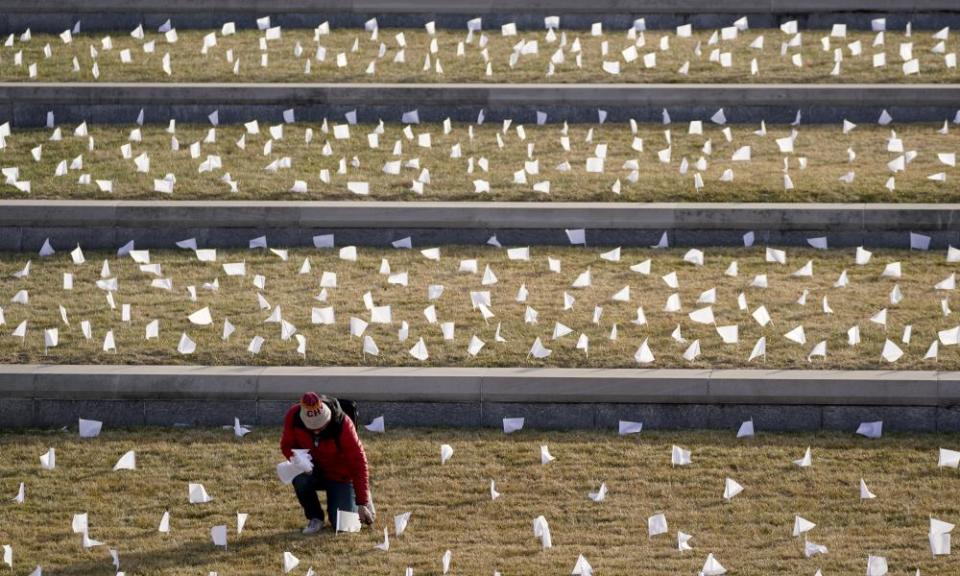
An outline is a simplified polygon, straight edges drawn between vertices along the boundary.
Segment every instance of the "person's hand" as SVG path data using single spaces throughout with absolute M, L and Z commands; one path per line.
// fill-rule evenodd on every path
M 358 513 L 361 523 L 368 525 L 374 524 L 375 517 L 375 513 L 371 507 L 367 504 L 358 506 Z

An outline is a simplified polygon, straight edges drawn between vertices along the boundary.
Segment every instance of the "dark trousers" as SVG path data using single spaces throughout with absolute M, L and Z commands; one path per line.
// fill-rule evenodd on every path
M 316 469 L 313 474 L 302 473 L 293 479 L 293 484 L 297 497 L 307 519 L 324 520 L 324 513 L 317 494 L 319 490 L 325 491 L 327 498 L 327 508 L 331 524 L 335 525 L 337 518 L 337 510 L 342 510 L 348 512 L 357 512 L 354 489 L 351 483 L 337 482 L 329 480 L 318 474 Z

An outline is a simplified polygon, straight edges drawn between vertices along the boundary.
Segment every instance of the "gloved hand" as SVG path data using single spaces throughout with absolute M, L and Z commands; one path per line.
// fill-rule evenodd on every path
M 368 525 L 374 524 L 375 517 L 375 513 L 372 508 L 369 504 L 365 505 L 358 505 L 358 513 L 361 523 Z

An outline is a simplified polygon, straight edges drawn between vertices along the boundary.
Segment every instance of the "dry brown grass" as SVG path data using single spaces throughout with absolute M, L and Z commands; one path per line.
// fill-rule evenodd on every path
M 374 528 L 355 535 L 301 536 L 302 516 L 291 489 L 278 483 L 273 468 L 282 458 L 277 448 L 278 429 L 266 428 L 237 441 L 227 430 L 106 431 L 99 439 L 83 441 L 66 432 L 8 433 L 0 436 L 0 485 L 6 497 L 15 495 L 19 481 L 27 482 L 26 503 L 0 507 L 0 542 L 13 545 L 15 573 L 24 575 L 41 563 L 45 574 L 80 576 L 111 573 L 111 560 L 104 547 L 85 552 L 70 528 L 73 513 L 88 512 L 91 536 L 120 551 L 121 570 L 140 576 L 206 574 L 210 571 L 239 576 L 281 572 L 283 551 L 293 552 L 302 562 L 295 575 L 312 565 L 319 573 L 395 575 L 412 565 L 416 574 L 440 575 L 443 551 L 453 550 L 452 574 L 567 574 L 581 552 L 599 574 L 696 574 L 711 551 L 732 574 L 755 576 L 772 574 L 863 574 L 868 554 L 887 556 L 892 574 L 953 575 L 955 561 L 950 557 L 931 558 L 927 541 L 929 516 L 956 523 L 960 508 L 952 497 L 960 482 L 955 471 L 937 469 L 937 448 L 955 445 L 957 436 L 929 435 L 894 436 L 872 441 L 846 434 L 760 434 L 754 440 L 735 440 L 733 432 L 645 432 L 637 437 L 619 438 L 612 433 L 567 433 L 523 432 L 507 437 L 499 433 L 440 430 L 401 431 L 365 438 L 379 516 Z M 830 548 L 828 555 L 804 559 L 802 538 L 790 537 L 796 513 L 818 524 L 807 537 Z M 385 553 L 372 549 L 395 514 L 413 512 L 409 528 Z M 530 526 L 537 515 L 547 517 L 555 548 L 542 552 Z M 214 501 L 203 505 L 187 504 L 187 482 L 203 482 Z M 646 518 L 659 511 L 666 514 L 670 533 L 647 539 Z M 219 551 L 211 545 L 209 528 L 220 523 L 229 525 L 229 549 Z M 675 443 L 692 450 L 692 466 L 670 468 L 670 448 Z M 110 472 L 115 460 L 131 448 L 137 451 L 138 471 Z M 729 503 L 721 498 L 726 476 L 743 484 L 745 491 Z M 57 470 L 40 471 L 38 457 L 52 446 L 57 450 Z M 676 530 L 692 534 L 694 551 L 681 554 L 676 551 Z M 814 466 L 802 470 L 790 463 L 812 445 Z M 878 499 L 861 503 L 858 498 L 858 480 L 863 477 Z M 604 481 L 610 489 L 606 501 L 597 505 L 586 498 Z M 539 462 L 539 445 L 548 444 L 557 461 L 543 467 Z M 454 457 L 441 467 L 438 455 L 440 443 L 451 443 Z M 243 535 L 235 536 L 235 513 L 251 514 Z M 164 509 L 171 512 L 171 533 L 155 532 Z M 504 496 L 491 503 L 487 486 L 492 478 Z
M 960 361 L 955 347 L 941 347 L 939 361 L 921 360 L 938 331 L 957 326 L 956 313 L 944 318 L 940 308 L 941 297 L 957 308 L 955 293 L 934 290 L 932 286 L 957 270 L 942 254 L 877 250 L 868 266 L 856 266 L 851 248 L 822 252 L 789 248 L 787 266 L 765 263 L 763 249 L 706 249 L 706 266 L 699 268 L 682 262 L 684 250 L 657 251 L 624 248 L 619 264 L 599 259 L 600 249 L 533 247 L 530 262 L 509 261 L 504 251 L 492 248 L 442 247 L 440 263 L 428 260 L 415 251 L 362 248 L 356 264 L 339 260 L 336 251 L 292 250 L 287 263 L 264 251 L 219 251 L 217 263 L 199 263 L 189 251 L 154 251 L 151 257 L 173 281 L 173 292 L 149 287 L 153 276 L 141 273 L 132 260 L 88 252 L 86 266 L 75 266 L 64 252 L 48 260 L 34 257 L 30 277 L 22 281 L 11 277 L 31 256 L 6 253 L 0 260 L 0 289 L 7 323 L 0 338 L 0 363 L 156 364 L 637 367 L 633 354 L 646 337 L 656 357 L 653 367 L 706 367 L 959 369 Z M 366 331 L 380 347 L 381 357 L 363 356 L 361 339 L 349 336 L 349 318 L 371 319 L 361 298 L 369 290 L 376 305 L 393 305 L 393 325 L 371 324 Z M 687 316 L 701 292 L 717 287 L 716 324 L 739 324 L 740 344 L 724 345 L 713 327 L 693 323 Z M 253 277 L 256 273 L 266 277 L 265 298 L 308 339 L 305 359 L 296 353 L 296 340 L 280 341 L 280 324 L 263 324 L 271 311 L 258 309 Z M 423 314 L 429 284 L 444 284 L 446 291 L 435 303 L 439 322 L 456 322 L 455 341 L 444 342 L 439 325 L 428 324 Z M 107 257 L 121 287 L 116 296 L 117 310 L 110 311 L 103 291 L 93 286 Z M 683 313 L 661 312 L 671 290 L 660 278 L 673 270 L 678 274 Z M 490 290 L 495 318 L 486 323 L 470 306 L 470 291 Z M 382 258 L 388 258 L 393 272 L 409 272 L 409 286 L 388 285 L 387 277 L 378 273 Z M 886 337 L 897 342 L 906 353 L 894 366 L 879 357 Z M 311 307 L 334 306 L 336 325 L 311 325 Z M 337 272 L 338 288 L 328 290 L 328 302 L 316 302 L 322 271 Z M 212 310 L 213 326 L 190 326 L 187 315 L 206 306 Z M 248 277 L 226 277 L 220 264 L 246 260 Z M 195 354 L 183 357 L 175 351 L 183 331 L 199 344 Z M 543 361 L 526 357 L 537 336 L 554 352 Z M 898 281 L 879 277 L 886 263 L 902 260 L 904 277 Z M 44 354 L 42 329 L 60 329 L 60 345 Z M 762 335 L 767 337 L 767 358 L 746 362 L 754 344 Z M 431 358 L 422 364 L 407 352 L 423 336 Z M 701 339 L 702 356 L 690 363 L 680 357 L 692 340 Z M 801 346 L 782 337 L 800 323 L 805 326 L 807 343 Z M 762 303 L 774 320 L 763 329 L 749 316 Z M 478 258 L 480 274 L 457 274 L 460 259 Z M 807 354 L 820 339 L 828 342 L 828 357 L 807 361 Z M 571 282 L 590 267 L 594 285 L 587 289 L 572 289 Z M 475 359 L 467 355 L 467 345 L 474 334 L 488 344 Z M 154 319 L 160 320 L 160 338 L 144 342 L 144 326 Z M 847 345 L 847 329 L 859 324 L 863 342 L 854 348 Z M 100 351 L 106 331 L 114 330 L 118 353 Z M 557 320 L 576 330 L 555 342 L 550 338 Z M 628 267 L 652 257 L 652 274 L 643 277 Z M 814 278 L 791 277 L 809 258 L 814 261 Z M 500 281 L 495 285 L 481 286 L 482 271 L 488 263 Z M 247 347 L 256 334 L 267 339 L 259 355 L 248 354 Z M 9 334 L 23 320 L 29 321 L 26 344 Z M 889 309 L 887 330 L 868 319 L 883 308 Z M 29 306 L 8 303 L 21 288 L 30 291 Z M 220 339 L 225 317 L 238 329 L 227 343 Z M 610 297 L 625 286 L 632 288 L 630 302 L 613 302 Z M 589 356 L 574 348 L 580 331 L 590 339 Z M 757 274 L 768 274 L 768 289 L 746 287 Z M 75 273 L 74 292 L 62 291 L 62 273 Z M 889 294 L 897 283 L 905 296 L 901 304 L 890 305 Z M 523 323 L 527 304 L 540 313 L 538 324 Z M 402 319 L 410 323 L 409 339 L 401 343 L 396 336 Z M 85 341 L 80 330 L 81 319 L 92 322 L 93 340 Z M 832 287 L 842 270 L 848 270 L 850 286 L 841 289 Z M 548 272 L 547 255 L 562 260 L 562 273 Z M 643 306 L 649 325 L 632 325 L 638 305 Z M 132 306 L 132 323 L 121 323 L 120 305 Z M 669 336 L 679 323 L 688 344 L 679 344 Z M 725 277 L 724 272 L 734 259 L 739 262 L 739 277 Z M 577 299 L 571 310 L 562 311 L 564 290 Z M 530 291 L 527 303 L 514 301 L 521 283 Z M 910 345 L 899 341 L 905 325 L 913 325 Z M 200 285 L 220 278 L 219 292 L 205 291 Z M 826 316 L 821 309 L 821 299 L 826 296 L 835 313 Z M 594 306 L 604 307 L 600 325 L 592 324 Z M 738 310 L 737 294 L 745 292 L 749 310 Z M 58 305 L 66 307 L 71 326 L 61 324 Z M 311 274 L 297 274 L 306 257 L 312 262 Z M 198 303 L 189 302 L 188 285 L 198 287 Z M 805 306 L 795 304 L 804 289 L 810 292 Z M 493 339 L 499 321 L 506 344 Z M 614 322 L 618 327 L 618 340 L 607 339 Z
M 169 45 L 158 32 L 146 32 L 146 41 L 156 40 L 156 52 L 148 55 L 127 32 L 80 34 L 67 46 L 55 35 L 34 35 L 31 41 L 0 49 L 0 81 L 29 81 L 29 64 L 37 63 L 37 81 L 94 81 L 91 46 L 98 50 L 99 81 L 340 82 L 631 82 L 666 83 L 687 82 L 776 83 L 781 82 L 824 83 L 957 82 L 957 69 L 946 69 L 943 55 L 933 53 L 932 31 L 921 31 L 908 38 L 901 32 L 886 32 L 885 47 L 872 48 L 874 33 L 850 31 L 846 40 L 834 38 L 828 51 L 824 51 L 820 42 L 830 31 L 820 30 L 802 31 L 803 45 L 781 56 L 780 44 L 792 38 L 778 30 L 753 30 L 715 46 L 707 45 L 713 31 L 698 31 L 690 38 L 678 38 L 673 31 L 647 31 L 638 59 L 627 64 L 620 52 L 634 44 L 623 31 L 610 31 L 602 38 L 591 37 L 589 31 L 568 31 L 564 63 L 557 65 L 554 76 L 546 76 L 551 57 L 561 42 L 547 43 L 545 31 L 522 31 L 518 37 L 501 37 L 499 30 L 486 32 L 493 75 L 488 76 L 477 36 L 465 48 L 465 56 L 456 58 L 457 44 L 466 39 L 466 31 L 437 30 L 438 53 L 431 56 L 431 69 L 423 71 L 431 39 L 423 29 L 383 29 L 376 41 L 359 29 L 341 29 L 321 38 L 320 45 L 326 49 L 326 60 L 317 62 L 312 30 L 286 29 L 281 40 L 268 42 L 269 67 L 261 67 L 260 32 L 244 31 L 229 37 L 218 37 L 218 44 L 205 57 L 200 53 L 207 30 L 178 30 L 179 41 Z M 920 59 L 921 73 L 907 76 L 902 73 L 899 45 L 913 41 L 913 56 Z M 521 57 L 513 69 L 508 66 L 511 52 L 520 40 L 539 40 L 539 54 Z M 732 67 L 724 68 L 709 59 L 714 48 L 733 53 Z M 392 64 L 399 47 L 394 35 L 403 31 L 407 43 L 405 63 Z M 843 49 L 842 74 L 831 77 L 835 48 Z M 603 61 L 621 61 L 621 75 L 612 75 L 601 70 Z M 582 68 L 577 67 L 575 54 L 568 50 L 577 38 L 582 46 Z M 235 75 L 225 53 L 230 49 L 240 61 L 239 73 Z M 873 55 L 885 51 L 888 65 L 874 69 Z M 643 54 L 656 53 L 656 68 L 644 68 Z M 172 73 L 169 77 L 162 69 L 161 59 L 170 52 Z M 761 34 L 766 38 L 764 51 L 747 47 Z M 863 45 L 862 55 L 854 58 L 848 45 L 858 41 Z M 122 65 L 120 52 L 130 48 L 134 62 Z M 101 37 L 111 35 L 114 49 L 103 51 Z M 956 34 L 946 42 L 946 52 L 957 52 Z M 347 66 L 341 68 L 336 65 L 337 53 L 347 54 Z M 804 66 L 798 69 L 790 59 L 796 53 L 802 54 Z M 757 58 L 760 74 L 751 76 L 751 59 Z M 14 66 L 14 54 L 23 51 L 23 66 Z M 667 37 L 671 49 L 659 51 L 661 37 Z M 684 62 L 690 62 L 688 76 L 677 74 Z M 370 62 L 376 62 L 375 75 L 365 73 Z M 443 74 L 435 73 L 436 56 L 440 58 Z M 377 57 L 382 40 L 387 49 L 382 59 Z M 49 59 L 42 52 L 48 43 L 53 50 Z M 80 71 L 72 72 L 73 57 L 78 59 Z M 294 56 L 297 43 L 304 49 L 300 57 Z M 608 42 L 608 56 L 602 54 L 602 42 Z M 311 73 L 305 73 L 306 61 L 312 61 Z M 701 55 L 694 52 L 700 43 Z
M 0 189 L 0 198 L 326 200 L 423 200 L 795 202 L 958 202 L 960 193 L 954 183 L 957 169 L 940 163 L 936 154 L 958 150 L 958 131 L 938 135 L 939 126 L 913 124 L 893 127 L 905 150 L 919 153 L 904 172 L 896 174 L 896 191 L 884 187 L 892 173 L 886 165 L 900 154 L 887 151 L 891 128 L 861 125 L 845 136 L 839 126 L 801 126 L 795 141 L 795 153 L 783 155 L 775 140 L 789 136 L 791 127 L 770 125 L 764 138 L 753 133 L 759 126 L 731 125 L 732 141 L 728 142 L 720 127 L 706 121 L 703 135 L 690 135 L 687 123 L 671 125 L 672 159 L 668 165 L 659 161 L 657 152 L 669 147 L 662 125 L 639 125 L 637 137 L 643 139 L 643 152 L 632 149 L 634 136 L 628 124 L 571 125 L 568 132 L 570 151 L 562 149 L 562 125 L 524 126 L 526 140 L 521 140 L 515 124 L 504 134 L 501 125 L 474 126 L 474 139 L 470 139 L 467 126 L 455 123 L 447 136 L 439 123 L 414 126 L 414 134 L 431 134 L 432 148 L 420 147 L 402 134 L 402 125 L 386 123 L 378 150 L 369 148 L 366 137 L 376 128 L 370 125 L 351 126 L 350 140 L 337 140 L 314 124 L 285 125 L 283 140 L 272 141 L 270 154 L 263 155 L 269 138 L 267 123 L 260 123 L 260 135 L 247 134 L 245 151 L 235 145 L 245 132 L 243 126 L 218 127 L 215 143 L 201 145 L 200 157 L 192 160 L 189 146 L 206 138 L 210 126 L 179 125 L 175 133 L 181 149 L 174 153 L 166 126 L 148 125 L 142 129 L 142 143 L 131 142 L 133 158 L 144 152 L 151 158 L 150 173 L 137 173 L 133 160 L 124 160 L 120 148 L 129 141 L 131 128 L 100 126 L 90 128 L 96 148 L 89 152 L 87 138 L 74 136 L 73 127 L 63 126 L 63 141 L 50 141 L 50 130 L 18 130 L 7 141 L 7 149 L 0 153 L 0 167 L 20 166 L 20 179 L 31 181 L 32 193 L 28 195 L 7 184 Z M 421 169 L 405 168 L 395 177 L 382 172 L 385 162 L 417 159 L 430 172 L 423 196 L 411 191 L 412 182 L 420 177 Z M 600 144 L 608 145 L 605 173 L 587 173 L 586 162 Z M 178 178 L 172 195 L 154 192 L 154 180 L 172 172 Z M 539 160 L 539 174 L 527 174 L 527 184 L 514 184 L 514 175 L 529 159 Z M 84 168 L 56 178 L 57 164 L 82 156 Z M 199 174 L 199 166 L 211 155 L 220 156 L 224 168 Z M 348 181 L 370 182 L 370 196 L 359 196 L 346 190 Z M 699 193 L 693 180 L 698 159 L 708 162 L 702 176 L 705 186 Z M 292 168 L 270 173 L 264 167 L 283 157 L 291 158 Z M 731 157 L 740 146 L 752 147 L 751 162 L 733 162 Z M 492 193 L 475 194 L 473 180 L 488 180 Z M 100 192 L 94 180 L 112 180 L 114 193 Z M 308 193 L 290 192 L 296 179 L 306 181 Z M 227 172 L 239 185 L 236 194 L 220 178 Z M 550 194 L 533 191 L 535 182 L 550 181 Z M 636 181 L 631 183 L 627 161 L 638 162 Z M 784 190 L 784 161 L 795 188 Z M 463 157 L 451 160 L 451 148 L 460 143 Z M 36 163 L 30 151 L 42 144 L 42 159 Z M 735 172 L 732 183 L 719 180 L 728 168 Z M 946 173 L 946 182 L 928 181 L 928 175 Z M 82 173 L 91 174 L 91 185 L 77 184 Z M 852 170 L 856 179 L 848 184 L 838 180 Z M 321 182 L 321 169 L 330 171 L 330 184 Z M 403 155 L 393 156 L 396 141 L 402 141 Z M 313 129 L 314 142 L 305 144 L 306 130 Z M 566 160 L 572 169 L 563 173 L 556 168 Z M 480 168 L 481 157 L 489 161 L 489 173 Z M 611 190 L 617 179 L 622 184 L 619 196 Z M 706 142 L 711 141 L 712 155 L 702 152 Z M 330 142 L 330 155 L 323 155 L 324 142 Z M 679 172 L 684 158 L 688 164 L 686 175 Z M 337 174 L 341 161 L 347 166 L 345 174 Z M 800 157 L 807 159 L 807 169 L 799 168 Z M 848 160 L 848 148 L 857 154 L 853 162 Z M 474 173 L 467 173 L 470 159 L 474 161 Z

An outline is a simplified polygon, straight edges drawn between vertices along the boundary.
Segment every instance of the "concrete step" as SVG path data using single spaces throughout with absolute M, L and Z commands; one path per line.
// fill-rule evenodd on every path
M 509 118 L 522 123 L 535 123 L 537 111 L 547 112 L 549 122 L 598 122 L 598 108 L 607 111 L 607 122 L 661 122 L 664 108 L 674 121 L 707 120 L 722 106 L 730 123 L 793 122 L 799 109 L 804 123 L 876 122 L 882 110 L 887 110 L 897 122 L 940 122 L 954 117 L 960 104 L 960 85 L 950 84 L 433 84 L 325 83 L 254 84 L 246 83 L 23 83 L 0 83 L 0 118 L 10 118 L 15 126 L 45 126 L 48 111 L 54 111 L 57 123 L 134 123 L 142 108 L 146 122 L 208 122 L 207 115 L 218 109 L 221 124 L 255 120 L 281 122 L 284 109 L 295 108 L 298 120 L 319 122 L 326 118 L 340 119 L 348 111 L 357 110 L 359 122 L 400 121 L 403 112 L 418 108 L 421 122 L 441 121 L 448 117 L 458 121 L 475 122 L 481 109 L 491 123 Z
M 235 415 L 245 424 L 278 425 L 286 409 L 308 390 L 359 400 L 364 424 L 383 413 L 388 426 L 416 426 L 499 427 L 503 417 L 525 417 L 529 428 L 595 428 L 616 430 L 618 420 L 643 421 L 647 428 L 727 428 L 734 432 L 742 421 L 753 417 L 758 431 L 835 429 L 853 432 L 861 421 L 884 420 L 884 431 L 960 431 L 960 373 L 927 371 L 586 369 L 518 368 L 227 367 L 171 366 L 78 366 L 0 365 L 0 428 L 74 425 L 79 417 L 104 420 L 108 426 L 231 424 Z
M 629 203 L 416 202 L 340 201 L 315 202 L 253 201 L 65 201 L 25 200 L 0 202 L 0 250 L 36 252 L 48 237 L 55 249 L 71 249 L 79 242 L 85 249 L 115 249 L 133 239 L 139 248 L 172 248 L 176 242 L 193 236 L 204 247 L 247 247 L 249 239 L 265 235 L 273 246 L 311 246 L 314 235 L 336 233 L 337 245 L 389 246 L 392 241 L 411 235 L 415 245 L 452 244 L 484 245 L 494 233 L 503 245 L 568 245 L 565 229 L 587 229 L 587 245 L 655 246 L 666 231 L 671 246 L 743 246 L 743 234 L 753 231 L 756 244 L 808 246 L 807 238 L 826 236 L 830 247 L 859 246 L 910 248 L 910 231 L 931 236 L 931 250 L 960 245 L 960 204 L 863 204 Z
M 483 17 L 485 30 L 513 21 L 521 28 L 543 29 L 543 16 L 560 16 L 563 29 L 588 28 L 593 22 L 602 21 L 606 27 L 624 30 L 638 17 L 646 17 L 647 28 L 670 28 L 688 22 L 699 28 L 728 26 L 740 16 L 747 15 L 753 28 L 776 26 L 785 19 L 798 19 L 803 27 L 828 28 L 833 22 L 843 22 L 853 27 L 870 29 L 870 21 L 879 16 L 887 16 L 889 29 L 901 28 L 909 21 L 917 28 L 957 27 L 960 11 L 954 0 L 726 0 L 722 2 L 707 0 L 646 0 L 626 3 L 621 0 L 598 0 L 587 3 L 569 0 L 412 0 L 401 2 L 389 0 L 172 0 L 160 3 L 143 0 L 40 0 L 33 2 L 18 0 L 0 0 L 0 31 L 19 33 L 29 26 L 35 31 L 60 32 L 81 21 L 83 30 L 132 29 L 141 23 L 154 29 L 169 19 L 179 28 L 218 27 L 226 21 L 234 20 L 240 28 L 256 28 L 255 19 L 270 14 L 273 24 L 288 27 L 314 27 L 326 20 L 336 27 L 350 26 L 359 27 L 369 18 L 377 16 L 380 27 L 421 26 L 428 21 L 435 21 L 439 27 L 465 29 L 467 19 Z

